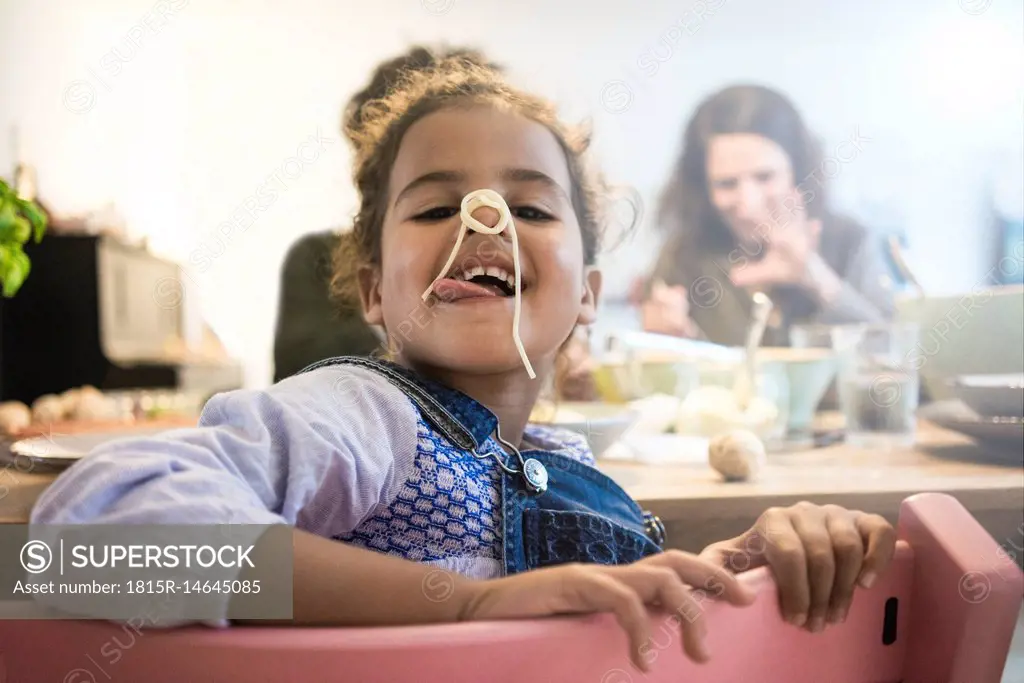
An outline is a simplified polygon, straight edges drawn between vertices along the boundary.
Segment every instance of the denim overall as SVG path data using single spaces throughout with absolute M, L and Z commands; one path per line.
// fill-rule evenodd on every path
M 401 366 L 375 359 L 348 357 L 326 359 L 307 368 L 303 372 L 334 365 L 348 365 L 376 372 L 402 391 L 414 403 L 433 432 L 431 438 L 448 445 L 470 465 L 477 464 L 489 479 L 498 471 L 497 489 L 501 499 L 494 501 L 494 512 L 501 511 L 501 519 L 494 519 L 495 533 L 501 536 L 500 560 L 505 574 L 567 563 L 628 564 L 661 551 L 664 540 L 664 527 L 656 517 L 643 511 L 615 482 L 595 468 L 561 453 L 533 449 L 520 451 L 500 437 L 496 415 L 469 396 L 423 378 Z M 393 554 L 404 554 L 374 541 L 391 528 L 390 521 L 376 522 L 377 536 L 362 545 Z M 503 443 L 508 454 L 489 444 Z M 358 540 L 358 533 L 337 540 Z

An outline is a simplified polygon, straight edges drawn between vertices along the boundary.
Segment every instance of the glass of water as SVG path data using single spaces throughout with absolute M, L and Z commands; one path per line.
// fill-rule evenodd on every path
M 856 447 L 889 448 L 908 447 L 914 444 L 919 393 L 919 377 L 917 367 L 912 361 L 919 336 L 918 326 L 906 323 L 840 326 L 832 328 L 832 343 L 839 359 L 838 382 L 840 409 L 845 419 L 847 442 Z

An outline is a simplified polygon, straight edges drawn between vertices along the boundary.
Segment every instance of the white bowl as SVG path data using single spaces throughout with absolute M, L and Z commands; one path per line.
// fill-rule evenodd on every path
M 952 387 L 958 398 L 980 415 L 991 417 L 1024 417 L 1024 373 L 1018 374 L 996 374 L 964 375 L 951 380 Z
M 619 405 L 596 402 L 559 402 L 553 419 L 532 419 L 531 423 L 559 427 L 581 434 L 586 438 L 595 457 L 599 457 L 618 441 L 637 422 L 638 414 L 634 411 Z

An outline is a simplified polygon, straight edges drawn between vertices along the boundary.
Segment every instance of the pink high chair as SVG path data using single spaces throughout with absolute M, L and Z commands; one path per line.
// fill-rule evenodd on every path
M 198 628 L 164 631 L 85 621 L 0 621 L 0 683 L 192 683 L 238 682 L 243 683 L 337 682 L 368 683 L 513 683 L 549 681 L 560 683 L 653 683 L 685 681 L 703 683 L 999 683 L 1024 592 L 1024 576 L 954 497 L 925 493 L 905 500 L 900 511 L 897 555 L 888 573 L 870 590 L 858 590 L 847 622 L 813 635 L 782 622 L 770 572 L 757 569 L 742 576 L 759 592 L 755 604 L 744 609 L 708 602 L 710 663 L 701 666 L 684 659 L 674 622 L 664 615 L 652 615 L 651 673 L 643 674 L 630 667 L 625 637 L 610 615 L 418 627 L 349 629 L 237 628 L 220 631 Z

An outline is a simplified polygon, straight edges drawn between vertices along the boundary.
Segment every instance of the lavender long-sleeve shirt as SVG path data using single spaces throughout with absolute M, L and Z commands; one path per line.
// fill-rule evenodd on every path
M 240 390 L 217 395 L 209 401 L 196 428 L 173 430 L 157 436 L 116 440 L 102 445 L 63 474 L 43 493 L 32 512 L 31 521 L 38 524 L 179 524 L 200 523 L 291 524 L 325 537 L 350 532 L 393 498 L 413 467 L 417 441 L 417 416 L 414 406 L 398 389 L 379 376 L 361 368 L 335 366 L 301 374 L 259 391 Z
M 261 391 L 232 391 L 210 399 L 196 428 L 169 431 L 157 436 L 123 439 L 103 444 L 59 477 L 38 499 L 31 516 L 32 524 L 289 524 L 323 536 L 348 533 L 392 500 L 413 469 L 417 448 L 417 416 L 413 405 L 399 390 L 379 376 L 364 369 L 338 366 L 324 368 L 286 380 Z M 227 627 L 228 599 L 219 599 L 222 618 L 201 622 L 212 627 Z M 66 612 L 61 596 L 41 596 L 40 602 Z M 452 558 L 451 564 L 473 573 L 474 558 Z M 169 628 L 192 621 L 165 615 L 157 625 Z

